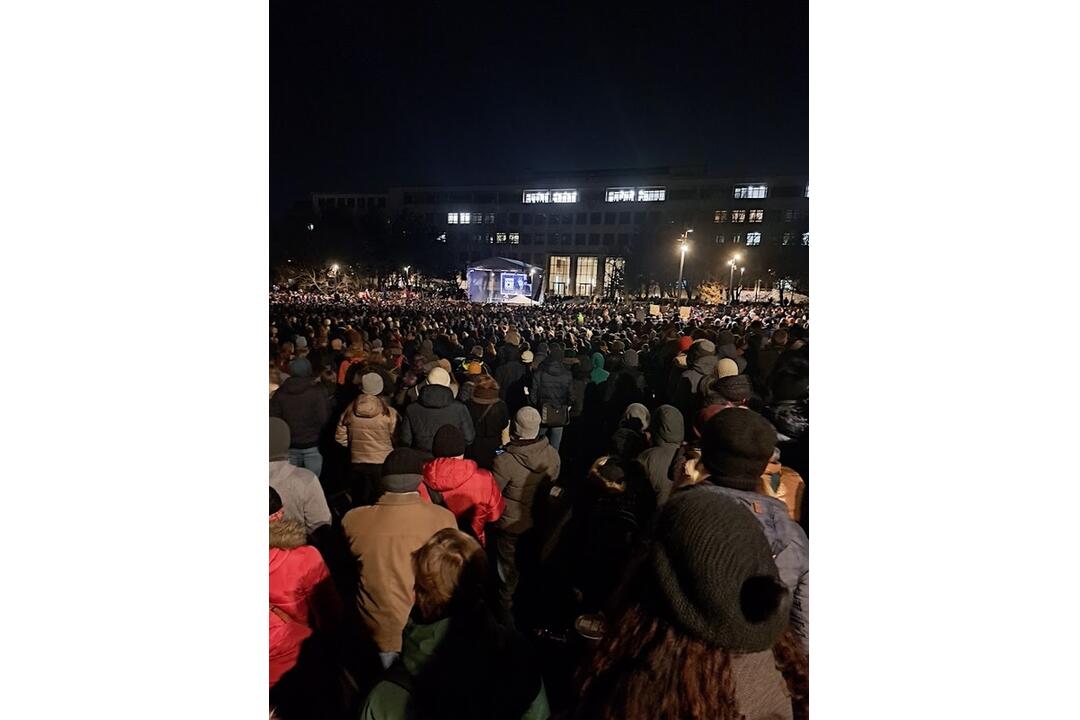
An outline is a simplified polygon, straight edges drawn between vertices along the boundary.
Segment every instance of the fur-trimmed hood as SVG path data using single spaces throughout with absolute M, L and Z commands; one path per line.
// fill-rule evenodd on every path
M 298 521 L 284 519 L 269 523 L 269 547 L 288 550 L 303 546 L 307 543 L 307 534 L 304 525 Z

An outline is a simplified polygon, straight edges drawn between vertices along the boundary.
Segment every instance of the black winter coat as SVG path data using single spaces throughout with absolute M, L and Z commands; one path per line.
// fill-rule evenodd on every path
M 533 375 L 529 398 L 532 405 L 539 409 L 546 403 L 563 406 L 569 408 L 573 403 L 573 381 L 570 369 L 562 362 L 548 358 Z
M 470 413 L 465 405 L 455 400 L 450 389 L 439 385 L 426 385 L 420 391 L 418 400 L 405 408 L 404 419 L 401 428 L 401 440 L 404 445 L 431 452 L 434 434 L 444 425 L 453 425 L 460 429 L 468 446 L 475 440 L 475 431 Z
M 318 379 L 311 377 L 290 377 L 281 386 L 270 400 L 270 416 L 283 419 L 289 427 L 291 436 L 290 447 L 297 448 L 307 448 L 314 447 L 319 443 L 321 432 L 331 415 L 332 400 Z

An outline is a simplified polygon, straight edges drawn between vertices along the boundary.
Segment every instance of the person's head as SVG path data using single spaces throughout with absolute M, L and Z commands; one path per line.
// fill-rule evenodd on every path
M 482 601 L 487 570 L 486 556 L 477 540 L 455 528 L 446 528 L 437 532 L 422 546 L 412 554 L 415 599 L 414 612 L 420 622 L 430 623 L 452 615 L 459 609 L 468 609 Z
M 522 363 L 527 365 L 532 363 L 535 359 L 534 354 L 531 350 L 526 350 L 520 354 Z
M 291 435 L 290 430 L 286 422 L 280 418 L 272 417 L 269 420 L 269 461 L 279 461 L 288 459 L 288 451 L 291 441 Z
M 632 420 L 638 421 L 638 428 L 641 432 L 649 428 L 651 420 L 650 414 L 646 406 L 640 403 L 631 403 L 626 409 L 623 415 L 623 421 Z
M 719 411 L 705 423 L 702 435 L 702 462 L 710 473 L 712 483 L 741 490 L 754 491 L 760 489 L 760 480 L 777 444 L 776 429 L 763 417 L 750 409 L 733 407 Z
M 397 448 L 387 455 L 381 470 L 381 485 L 386 492 L 393 493 L 407 493 L 416 492 L 423 479 L 423 468 L 426 457 L 420 452 L 410 448 Z
M 377 396 L 381 395 L 384 389 L 384 382 L 382 377 L 378 373 L 371 372 L 364 374 L 361 378 L 361 392 L 365 395 Z
M 275 522 L 282 519 L 284 515 L 283 504 L 279 494 L 273 487 L 269 487 L 269 522 Z
M 778 329 L 772 334 L 771 341 L 773 346 L 782 349 L 788 344 L 788 332 L 783 329 Z
M 734 360 L 725 357 L 719 359 L 716 365 L 715 370 L 716 374 L 719 378 L 723 378 L 731 376 L 735 376 L 739 374 L 738 365 Z
M 651 540 L 643 557 L 633 566 L 617 600 L 615 612 L 592 657 L 578 677 L 580 717 L 616 718 L 646 717 L 670 720 L 677 718 L 740 718 L 731 656 L 774 649 L 787 628 L 790 603 L 787 590 L 780 579 L 768 543 L 752 513 L 734 500 L 708 489 L 694 488 L 674 493 L 659 512 Z
M 429 385 L 435 385 L 449 388 L 451 383 L 450 375 L 446 370 L 439 366 L 435 366 L 427 375 L 427 381 Z
M 472 396 L 472 401 L 477 404 L 482 405 L 488 405 L 495 404 L 499 399 L 499 386 L 497 381 L 489 375 L 480 375 L 475 379 Z
M 541 421 L 539 412 L 533 407 L 527 406 L 518 410 L 514 417 L 513 430 L 513 434 L 515 438 L 523 440 L 532 440 L 537 438 L 539 434 Z
M 466 444 L 463 432 L 454 425 L 443 425 L 438 429 L 433 437 L 432 452 L 436 458 L 464 458 Z
M 626 490 L 629 472 L 628 463 L 623 459 L 613 455 L 606 455 L 597 459 L 590 468 L 588 476 L 589 483 L 601 494 L 610 495 L 622 494 Z
M 290 376 L 302 378 L 308 378 L 312 376 L 313 371 L 310 361 L 306 358 L 295 358 L 289 363 L 288 368 Z

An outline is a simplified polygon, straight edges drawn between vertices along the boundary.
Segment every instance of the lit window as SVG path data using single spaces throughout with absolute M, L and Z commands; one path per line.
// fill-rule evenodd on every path
M 523 192 L 523 203 L 527 204 L 538 203 L 547 203 L 551 201 L 550 192 L 549 190 L 532 190 Z
M 447 224 L 458 224 L 458 213 L 448 213 L 447 220 Z
M 741 223 L 746 221 L 746 210 L 731 210 L 731 223 Z
M 714 213 L 714 223 L 722 223 L 727 222 L 728 212 L 725 210 L 716 210 Z
M 763 221 L 763 210 L 760 209 L 756 210 L 749 210 L 749 222 L 754 223 L 759 223 Z
M 495 222 L 495 214 L 493 213 L 487 213 L 485 217 L 485 220 L 487 224 L 494 224 Z
M 637 200 L 642 202 L 655 201 L 664 201 L 666 196 L 666 189 L 661 187 L 659 188 L 638 188 Z
M 469 224 L 471 221 L 471 214 L 467 212 L 461 212 L 460 215 L 460 224 Z
M 808 246 L 809 244 L 809 232 L 807 232 L 802 234 L 802 246 Z
M 566 295 L 569 289 L 570 281 L 570 256 L 558 256 L 552 255 L 549 260 L 549 290 L 556 295 Z
M 798 216 L 798 210 L 789 209 L 784 211 L 784 222 L 789 223 L 797 220 Z
M 520 236 L 518 232 L 510 232 L 509 235 L 509 244 L 520 244 Z
M 742 241 L 742 235 L 740 234 L 734 234 L 732 237 L 732 243 L 736 244 L 740 244 Z
M 573 189 L 562 189 L 560 190 L 553 190 L 551 196 L 551 202 L 558 203 L 577 203 L 577 191 Z
M 585 296 L 592 294 L 596 284 L 598 264 L 598 258 L 594 256 L 578 257 L 576 278 L 577 294 Z
M 635 197 L 635 188 L 608 188 L 606 191 L 606 202 L 627 202 L 634 201 Z
M 734 189 L 734 197 L 737 199 L 763 199 L 767 197 L 768 185 L 737 185 Z
M 507 241 L 507 234 L 503 232 L 498 232 L 500 233 L 496 233 L 496 243 L 501 244 L 505 244 Z
M 805 197 L 808 198 L 809 196 L 809 185 L 807 185 L 806 188 L 805 193 Z
M 746 239 L 746 245 L 748 246 L 761 245 L 761 232 L 752 232 L 747 234 Z
M 725 238 L 724 234 L 719 234 L 717 235 L 716 236 L 716 244 L 724 244 L 725 240 Z
M 782 246 L 789 246 L 793 237 L 793 233 L 789 232 L 784 232 L 782 238 Z

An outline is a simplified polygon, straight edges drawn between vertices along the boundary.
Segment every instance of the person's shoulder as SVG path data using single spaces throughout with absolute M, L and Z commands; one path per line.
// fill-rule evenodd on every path
M 404 688 L 388 680 L 381 680 L 371 689 L 359 716 L 359 720 L 381 720 L 385 718 L 401 718 L 406 716 L 406 708 L 408 704 L 409 694 Z

